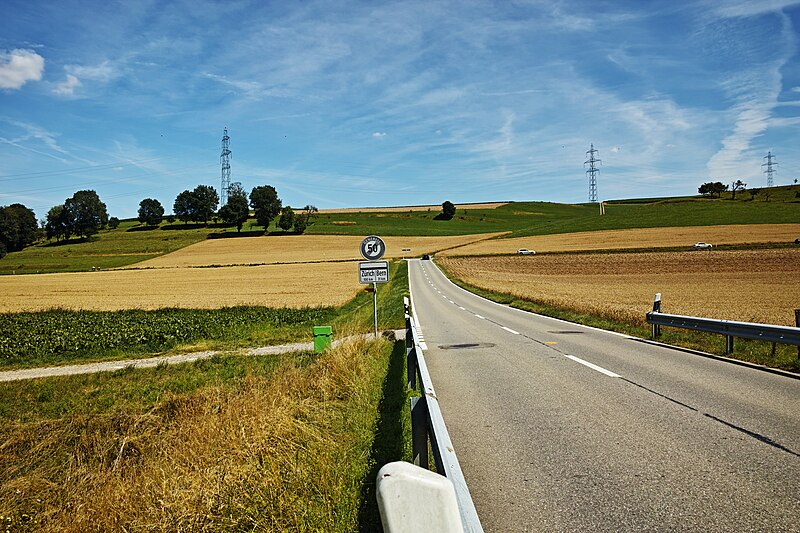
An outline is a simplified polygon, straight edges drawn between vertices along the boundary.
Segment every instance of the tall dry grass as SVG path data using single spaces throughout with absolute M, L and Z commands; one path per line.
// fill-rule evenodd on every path
M 357 529 L 363 479 L 370 467 L 370 447 L 390 348 L 384 340 L 367 344 L 362 341 L 329 351 L 306 367 L 289 358 L 271 376 L 245 375 L 235 387 L 209 386 L 188 393 L 164 392 L 154 409 L 138 414 L 117 407 L 103 414 L 78 412 L 55 420 L 5 424 L 0 430 L 0 512 L 10 529 L 77 532 L 100 531 L 351 531 Z

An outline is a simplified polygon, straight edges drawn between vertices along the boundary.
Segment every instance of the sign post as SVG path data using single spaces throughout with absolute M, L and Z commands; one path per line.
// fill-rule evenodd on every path
M 365 238 L 360 245 L 360 250 L 361 254 L 367 261 L 359 263 L 359 279 L 362 284 L 372 284 L 374 315 L 374 327 L 375 339 L 378 335 L 377 296 L 377 283 L 387 283 L 389 280 L 389 269 L 387 261 L 379 261 L 386 251 L 386 245 L 380 237 L 372 235 Z

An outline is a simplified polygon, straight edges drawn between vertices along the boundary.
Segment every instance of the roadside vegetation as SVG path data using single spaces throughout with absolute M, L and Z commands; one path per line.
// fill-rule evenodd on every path
M 410 458 L 410 419 L 405 381 L 405 344 L 385 337 L 378 340 L 357 339 L 317 355 L 308 352 L 258 356 L 239 355 L 237 348 L 286 341 L 311 341 L 311 325 L 332 324 L 335 339 L 373 331 L 372 294 L 362 291 L 341 308 L 291 309 L 234 308 L 211 311 L 166 309 L 152 312 L 91 313 L 58 311 L 6 315 L 0 339 L 15 337 L 9 332 L 26 331 L 12 367 L 138 357 L 160 347 L 181 351 L 210 347 L 224 352 L 193 363 L 83 375 L 8 382 L 0 389 L 0 524 L 8 531 L 45 530 L 74 531 L 240 531 L 244 530 L 303 531 L 380 531 L 380 523 L 375 496 L 375 476 L 383 463 Z M 403 328 L 402 297 L 408 295 L 406 263 L 392 261 L 390 283 L 378 286 L 379 329 Z M 59 350 L 71 342 L 83 343 L 81 350 Z
M 403 380 L 404 344 L 379 340 L 345 345 L 317 356 L 307 353 L 255 357 L 221 356 L 184 365 L 45 379 L 5 384 L 0 391 L 0 519 L 6 531 L 49 530 L 82 532 L 97 531 L 380 531 L 380 524 L 374 496 L 374 478 L 380 465 L 393 460 L 408 460 L 408 416 Z

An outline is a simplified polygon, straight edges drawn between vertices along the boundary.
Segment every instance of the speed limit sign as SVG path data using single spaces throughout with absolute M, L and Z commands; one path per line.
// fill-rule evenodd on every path
M 383 257 L 386 250 L 386 246 L 384 242 L 380 237 L 372 235 L 367 237 L 361 242 L 360 251 L 363 257 L 367 260 L 377 260 Z

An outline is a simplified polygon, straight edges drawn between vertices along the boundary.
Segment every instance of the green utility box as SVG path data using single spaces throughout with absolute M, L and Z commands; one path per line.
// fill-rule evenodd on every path
M 331 346 L 332 328 L 331 326 L 313 326 L 314 344 L 314 352 L 319 353 L 323 352 L 325 348 Z

